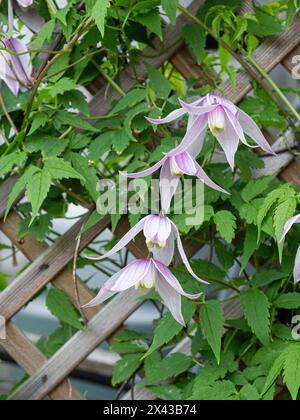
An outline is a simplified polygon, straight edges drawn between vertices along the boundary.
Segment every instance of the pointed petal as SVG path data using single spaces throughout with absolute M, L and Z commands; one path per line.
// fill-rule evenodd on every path
M 205 130 L 201 132 L 200 133 L 186 150 L 193 158 L 197 158 L 203 148 L 205 136 L 206 134 L 206 130 Z M 197 116 L 190 116 L 189 118 L 188 127 L 188 131 L 194 123 L 197 118 Z
M 170 311 L 175 320 L 181 325 L 185 326 L 185 322 L 182 314 L 181 305 L 181 295 L 174 290 L 164 279 L 160 274 L 157 281 L 157 289 L 165 305 Z
M 165 243 L 171 234 L 172 228 L 171 222 L 167 217 L 160 215 L 154 215 L 146 218 L 144 228 L 144 234 L 146 238 L 152 242 L 157 243 Z
M 20 87 L 19 83 L 15 80 L 15 77 L 11 70 L 7 65 L 8 54 L 4 52 L 0 52 L 0 79 L 2 79 L 3 80 L 14 95 L 17 96 L 19 91 Z
M 160 119 L 155 119 L 146 117 L 146 120 L 153 124 L 157 124 L 157 125 L 170 123 L 171 122 L 181 117 L 187 113 L 187 111 L 181 108 L 182 109 L 178 109 L 170 113 L 167 117 Z
M 168 158 L 167 156 L 160 161 L 154 165 L 150 168 L 141 172 L 136 173 L 132 173 L 128 174 L 124 172 L 120 173 L 125 177 L 130 178 L 141 178 L 149 176 L 156 172 L 156 171 L 162 167 Z
M 299 246 L 297 253 L 295 261 L 294 272 L 294 281 L 295 283 L 299 283 L 300 281 L 300 248 Z
M 163 277 L 174 290 L 181 295 L 194 300 L 199 298 L 203 293 L 193 294 L 186 293 L 182 288 L 179 282 L 176 278 L 171 272 L 168 267 L 167 267 L 162 263 L 158 261 L 154 260 L 153 259 L 153 264 L 154 264 L 156 268 Z
M 226 112 L 227 117 L 236 133 L 241 141 L 242 141 L 242 143 L 251 148 L 256 148 L 259 146 L 250 145 L 247 141 L 245 137 L 244 132 L 240 123 L 237 117 L 231 113 L 228 109 L 224 108 L 225 114 Z
M 102 287 L 100 291 L 97 296 L 88 303 L 87 304 L 82 306 L 84 308 L 93 307 L 99 305 L 104 302 L 115 294 L 117 293 L 113 291 L 111 291 L 111 289 L 115 284 L 119 277 L 126 271 L 127 267 L 122 270 L 111 277 Z
M 24 8 L 31 6 L 33 4 L 33 0 L 17 0 L 18 4 L 22 7 L 26 7 Z
M 25 54 L 28 50 L 24 42 L 14 37 L 6 38 L 4 42 L 7 49 L 21 55 L 17 56 L 13 56 L 8 53 L 9 61 L 11 64 L 12 71 L 15 76 L 15 78 L 26 86 L 30 83 L 31 76 L 32 72 L 32 64 L 30 58 L 30 54 Z
M 216 105 L 207 105 L 195 106 L 191 104 L 186 103 L 181 100 L 179 100 L 180 103 L 183 109 L 190 114 L 200 116 L 209 113 L 215 109 L 216 107 Z
M 281 240 L 280 238 L 280 242 L 282 242 L 286 236 L 287 234 L 293 226 L 295 224 L 296 224 L 300 223 L 300 214 L 297 215 L 291 218 L 287 221 L 285 225 L 283 234 Z
M 216 103 L 222 106 L 222 107 L 226 107 L 233 115 L 236 115 L 238 111 L 238 108 L 230 101 L 223 97 L 213 94 L 208 94 L 207 97 L 207 103 L 211 105 L 212 104 L 216 104 Z
M 240 109 L 239 108 L 238 114 L 238 118 L 241 125 L 245 133 L 254 140 L 256 144 L 264 150 L 264 151 L 273 155 L 276 155 L 272 148 L 264 136 L 262 132 L 258 126 L 254 121 L 253 119 L 248 116 L 245 112 Z
M 175 245 L 175 241 L 174 239 L 171 235 L 168 239 L 164 248 L 158 248 L 156 247 L 151 250 L 153 255 L 154 259 L 159 261 L 168 266 L 170 265 L 174 257 Z
M 137 260 L 127 266 L 126 268 L 118 278 L 114 285 L 109 289 L 113 292 L 121 292 L 126 290 L 134 286 L 141 280 L 145 278 L 150 270 L 152 265 L 152 260 Z
M 203 280 L 196 275 L 193 270 L 185 253 L 183 245 L 181 239 L 179 231 L 175 223 L 173 221 L 172 223 L 173 231 L 176 237 L 177 243 L 177 247 L 183 263 L 187 269 L 190 274 L 198 281 L 203 284 L 209 284 L 209 283 Z
M 162 167 L 160 175 L 160 190 L 161 202 L 161 206 L 163 213 L 168 213 L 170 208 L 171 203 L 180 182 L 180 178 L 172 176 L 170 168 L 169 158 Z
M 178 167 L 181 171 L 183 174 L 194 176 L 197 172 L 195 161 L 189 154 L 188 152 L 182 152 L 175 156 L 174 157 L 175 160 Z
M 206 131 L 208 124 L 208 119 L 207 115 L 203 115 L 205 116 L 199 116 L 190 127 L 187 131 L 180 145 L 169 153 L 168 155 L 175 155 L 180 152 L 188 150 L 201 136 Z
M 196 162 L 197 168 L 197 177 L 208 186 L 213 189 L 229 195 L 231 194 L 229 193 L 225 190 L 212 181 L 205 172 L 200 165 Z
M 126 247 L 127 244 L 131 241 L 143 230 L 145 223 L 147 220 L 149 216 L 144 218 L 133 227 L 130 231 L 126 233 L 122 239 L 108 252 L 102 256 L 98 257 L 94 257 L 86 255 L 83 257 L 89 260 L 99 261 L 102 260 L 109 258 Z
M 239 144 L 239 138 L 228 119 L 226 115 L 225 118 L 225 130 L 223 133 L 219 133 L 215 134 L 215 135 L 225 154 L 228 162 L 232 170 L 234 169 L 235 161 L 235 155 L 237 151 Z

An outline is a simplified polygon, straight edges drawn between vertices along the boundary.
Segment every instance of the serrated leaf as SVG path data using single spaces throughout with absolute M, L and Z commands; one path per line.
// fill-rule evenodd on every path
M 162 0 L 162 2 L 161 3 L 163 8 L 170 20 L 172 25 L 175 25 L 176 23 L 177 9 L 179 2 L 179 0 Z
M 66 179 L 70 178 L 79 179 L 84 181 L 84 178 L 76 171 L 72 167 L 70 163 L 59 158 L 55 157 L 50 157 L 45 160 L 44 169 L 50 173 L 51 177 L 54 179 Z
M 10 172 L 15 165 L 17 166 L 21 166 L 24 162 L 25 161 L 27 156 L 24 152 L 16 152 L 8 155 L 1 156 L 0 159 L 0 177 L 2 177 Z
M 62 124 L 71 126 L 80 129 L 97 133 L 100 132 L 98 131 L 100 130 L 93 126 L 88 122 L 84 120 L 78 115 L 69 113 L 69 112 L 64 111 L 60 111 L 56 113 L 59 120 Z
M 270 304 L 265 294 L 261 291 L 257 289 L 250 289 L 241 293 L 240 298 L 241 302 L 244 312 L 245 317 L 251 329 L 258 339 L 265 345 L 269 344 L 270 338 Z
M 171 91 L 171 84 L 158 69 L 154 68 L 151 64 L 145 63 L 146 68 L 147 70 L 150 83 L 154 90 L 156 94 L 159 98 L 167 98 L 169 95 Z
M 183 27 L 183 37 L 186 43 L 195 55 L 198 66 L 199 65 L 201 64 L 204 58 L 206 42 L 206 32 L 199 25 L 195 24 L 188 24 Z
M 279 242 L 283 233 L 284 227 L 288 219 L 294 215 L 297 205 L 297 201 L 295 197 L 291 197 L 280 204 L 276 207 L 274 216 L 273 220 L 273 224 L 275 231 L 275 235 L 278 243 L 278 247 L 279 251 L 280 261 L 282 260 L 282 255 L 284 244 Z
M 149 31 L 155 34 L 162 40 L 162 23 L 160 15 L 158 10 L 151 10 L 144 14 L 141 14 L 137 16 L 135 16 L 134 20 L 139 23 L 146 27 Z
M 82 185 L 86 188 L 91 198 L 96 202 L 100 194 L 97 190 L 97 184 L 99 180 L 96 169 L 92 166 L 91 168 L 89 165 L 88 159 L 79 154 L 75 153 L 70 153 L 72 164 L 74 168 L 77 173 L 81 173 L 81 175 L 84 179 L 81 180 Z
M 274 177 L 270 176 L 266 177 L 264 177 L 259 179 L 250 181 L 247 185 L 243 190 L 242 193 L 242 197 L 244 201 L 249 202 L 253 200 L 255 198 L 260 195 L 265 191 L 267 190 L 271 183 L 274 179 Z
M 298 399 L 297 398 L 299 393 L 300 385 L 300 345 L 291 345 L 288 351 L 285 352 L 286 356 L 284 362 L 284 380 L 294 401 Z
M 220 363 L 221 344 L 222 336 L 224 332 L 224 314 L 222 306 L 220 302 L 216 300 L 212 300 L 206 302 L 202 305 L 200 315 L 201 322 L 201 326 L 203 333 L 209 344 L 212 349 L 215 356 L 218 364 Z
M 283 309 L 291 309 L 289 310 L 295 309 L 299 309 L 300 307 L 300 293 L 289 293 L 281 295 L 274 303 L 275 307 Z
M 220 401 L 237 400 L 237 392 L 235 387 L 232 382 L 228 381 L 218 381 L 209 385 L 205 385 L 196 389 L 194 386 L 192 397 L 188 398 L 193 400 L 214 401 Z
M 245 270 L 250 259 L 256 250 L 258 249 L 259 245 L 257 242 L 257 229 L 255 226 L 249 225 L 251 226 L 247 226 L 245 239 L 243 249 L 243 251 L 240 274 L 241 273 Z
M 235 236 L 235 231 L 237 227 L 236 221 L 236 217 L 229 211 L 225 210 L 224 210 L 217 212 L 214 216 L 214 221 L 216 225 L 218 231 L 223 239 L 224 239 L 229 243 L 231 243 Z
M 116 114 L 124 110 L 129 107 L 135 106 L 137 104 L 141 102 L 146 98 L 147 94 L 146 90 L 142 88 L 136 88 L 130 92 L 117 103 L 113 108 L 111 112 L 111 114 Z
M 50 172 L 44 168 L 43 170 L 36 173 L 30 178 L 27 184 L 26 189 L 26 196 L 32 207 L 32 215 L 31 224 L 37 215 L 43 203 L 49 192 L 52 180 Z
M 53 288 L 49 290 L 47 297 L 46 302 L 47 307 L 52 314 L 53 315 L 58 318 L 58 320 L 65 324 L 69 325 L 79 330 L 83 329 L 81 322 L 80 322 L 78 313 L 75 310 L 68 296 L 61 290 Z
M 131 377 L 138 369 L 142 363 L 141 359 L 142 355 L 143 354 L 131 354 L 125 356 L 120 360 L 116 363 L 113 370 L 112 381 L 113 386 L 125 381 Z
M 108 9 L 110 6 L 111 0 L 96 0 L 92 10 L 92 15 L 99 30 L 102 37 L 104 36 L 105 28 L 105 20 L 107 15 Z

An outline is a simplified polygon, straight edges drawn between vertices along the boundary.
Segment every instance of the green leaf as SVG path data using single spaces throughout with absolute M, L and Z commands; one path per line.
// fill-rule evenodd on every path
M 200 315 L 202 331 L 212 349 L 215 356 L 218 364 L 220 363 L 221 342 L 224 331 L 224 315 L 222 306 L 220 302 L 216 300 L 206 301 L 202 306 Z
M 105 20 L 108 12 L 108 8 L 110 7 L 111 0 L 96 0 L 91 14 L 93 17 L 102 37 L 104 36 L 105 28 Z
M 264 270 L 255 274 L 252 279 L 251 284 L 255 287 L 265 287 L 271 284 L 276 281 L 280 280 L 289 276 L 285 273 L 280 272 L 276 270 Z
M 258 212 L 257 219 L 258 230 L 259 236 L 260 238 L 262 224 L 269 211 L 275 202 L 283 196 L 285 187 L 280 187 L 275 190 L 269 193 L 265 200 L 264 201 Z
M 299 309 L 300 307 L 300 293 L 289 293 L 281 295 L 275 302 L 274 304 L 277 308 L 286 309 L 291 309 L 289 310 L 295 309 Z
M 147 357 L 163 345 L 169 342 L 177 335 L 183 330 L 183 326 L 176 322 L 170 312 L 167 312 L 158 323 L 154 331 L 154 337 L 151 346 L 148 351 L 144 357 Z M 185 322 L 189 322 L 193 315 L 196 309 L 195 302 L 183 300 L 183 314 Z
M 273 221 L 273 225 L 275 230 L 275 234 L 278 244 L 279 251 L 280 257 L 280 262 L 282 259 L 282 254 L 284 246 L 283 240 L 280 244 L 281 237 L 283 236 L 284 227 L 288 219 L 294 215 L 297 205 L 297 201 L 295 197 L 290 197 L 276 207 L 274 216 Z
M 100 130 L 93 126 L 89 123 L 81 118 L 80 117 L 79 115 L 68 113 L 70 112 L 62 111 L 57 111 L 57 116 L 59 120 L 62 124 L 74 127 L 80 129 L 97 133 L 100 132 L 98 131 Z
M 284 380 L 291 395 L 293 400 L 297 400 L 299 392 L 300 386 L 300 345 L 291 345 L 286 353 L 286 356 L 284 362 Z
M 203 60 L 205 55 L 206 37 L 206 32 L 199 25 L 195 24 L 188 24 L 183 27 L 183 37 L 186 43 L 195 55 L 197 63 L 199 66 Z
M 7 216 L 11 208 L 22 192 L 25 188 L 28 182 L 39 169 L 39 168 L 32 166 L 30 166 L 18 180 L 12 189 L 9 195 L 4 219 L 6 219 Z
M 113 371 L 112 380 L 112 385 L 114 386 L 118 384 L 127 380 L 128 379 L 138 370 L 142 363 L 141 356 L 142 358 L 142 354 L 132 354 L 124 356 L 121 360 L 118 361 L 114 367 Z
M 161 72 L 148 63 L 145 63 L 146 68 L 147 70 L 150 83 L 158 97 L 163 99 L 168 97 L 171 91 L 171 85 L 170 83 L 164 76 Z
M 259 246 L 257 243 L 257 229 L 254 225 L 249 225 L 246 230 L 246 234 L 243 249 L 243 251 L 240 274 L 241 273 L 245 270 L 250 259 Z
M 34 39 L 31 46 L 32 50 L 41 50 L 44 44 L 51 41 L 55 28 L 55 26 L 56 22 L 54 18 L 44 24 L 40 30 L 39 30 Z
M 236 218 L 231 212 L 226 210 L 224 210 L 217 212 L 214 216 L 214 221 L 216 225 L 218 231 L 223 239 L 224 239 L 229 243 L 231 243 L 235 236 L 235 231 L 237 227 L 236 222 Z
M 84 177 L 74 170 L 69 162 L 67 162 L 62 159 L 55 157 L 50 157 L 45 160 L 44 169 L 50 173 L 51 177 L 54 179 L 62 179 L 66 178 L 66 179 L 70 178 L 79 179 L 84 181 Z
M 114 131 L 110 131 L 102 134 L 92 141 L 89 147 L 89 158 L 92 160 L 96 160 L 101 158 L 105 152 L 109 152 L 116 132 Z
M 266 190 L 268 189 L 271 183 L 274 179 L 274 177 L 270 176 L 266 177 L 264 177 L 257 180 L 253 180 L 249 182 L 242 192 L 242 197 L 244 201 L 249 202 L 253 200 L 255 198 L 260 195 Z
M 151 386 L 147 387 L 149 390 L 161 400 L 171 400 L 175 401 L 182 400 L 182 392 L 177 386 L 173 385 L 169 385 L 163 384 L 165 385 Z
M 97 189 L 97 185 L 99 180 L 96 169 L 92 166 L 90 168 L 88 159 L 79 154 L 75 153 L 70 153 L 72 164 L 75 170 L 79 175 L 79 172 L 84 179 L 81 178 L 81 182 L 84 186 L 88 192 L 91 198 L 96 202 L 100 195 Z
M 251 329 L 258 339 L 265 345 L 269 344 L 270 338 L 270 304 L 265 294 L 261 291 L 257 289 L 250 289 L 241 293 L 240 297 L 242 306 L 244 310 L 245 317 Z
M 257 401 L 261 399 L 261 398 L 257 390 L 254 385 L 248 384 L 247 383 L 240 391 L 240 398 L 241 400 L 252 401 Z
M 172 25 L 175 25 L 176 23 L 177 9 L 179 2 L 179 0 L 162 0 L 162 2 L 161 3 L 163 8 L 170 20 Z
M 65 324 L 69 325 L 79 330 L 83 329 L 82 325 L 79 319 L 79 315 L 74 308 L 68 296 L 61 290 L 53 288 L 49 290 L 47 297 L 46 302 L 47 307 L 52 314 L 53 315 L 58 318 L 58 320 Z
M 205 385 L 198 388 L 194 387 L 192 397 L 188 398 L 193 400 L 214 401 L 218 401 L 237 400 L 237 392 L 235 387 L 232 382 L 228 381 L 218 381 L 209 385 Z
M 21 220 L 18 230 L 17 235 L 18 241 L 22 240 L 28 235 L 33 235 L 37 241 L 41 242 L 45 241 L 50 232 L 50 228 L 52 227 L 52 222 L 50 214 L 43 214 L 43 215 L 36 217 L 32 224 L 30 217 Z
M 63 77 L 54 84 L 49 86 L 48 87 L 44 89 L 47 93 L 53 99 L 57 97 L 59 95 L 61 95 L 68 91 L 73 90 L 78 88 L 78 86 L 72 79 L 65 77 Z
M 261 37 L 274 35 L 282 32 L 283 29 L 281 25 L 276 18 L 261 11 L 256 10 L 255 16 L 257 21 L 258 22 L 255 22 L 251 20 L 248 25 L 248 30 L 250 34 L 255 35 Z
M 111 114 L 116 114 L 126 109 L 126 108 L 134 106 L 139 103 L 145 100 L 146 96 L 147 96 L 147 92 L 145 89 L 141 88 L 136 88 L 130 92 L 117 103 L 113 108 L 111 112 Z
M 15 165 L 17 166 L 21 166 L 25 161 L 27 157 L 25 153 L 23 152 L 16 152 L 8 155 L 1 156 L 0 159 L 0 177 L 2 177 L 10 172 Z
M 155 34 L 162 40 L 162 23 L 160 15 L 158 11 L 156 10 L 152 10 L 144 14 L 136 16 L 135 16 L 134 20 L 139 23 L 146 27 L 151 32 Z
M 27 184 L 26 189 L 26 196 L 32 207 L 32 215 L 31 224 L 39 212 L 39 210 L 43 203 L 49 192 L 51 184 L 51 175 L 49 171 L 44 168 L 43 170 L 36 173 L 30 178 Z

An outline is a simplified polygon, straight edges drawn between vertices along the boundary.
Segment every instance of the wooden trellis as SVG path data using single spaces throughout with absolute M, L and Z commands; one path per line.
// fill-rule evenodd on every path
M 80 399 L 79 393 L 71 385 L 67 376 L 103 342 L 109 339 L 128 317 L 142 304 L 138 298 L 143 292 L 134 290 L 120 294 L 104 307 L 91 309 L 86 312 L 89 322 L 87 329 L 76 334 L 53 356 L 48 360 L 36 346 L 11 320 L 32 298 L 50 282 L 56 287 L 67 293 L 74 304 L 76 303 L 72 272 L 68 266 L 74 255 L 76 238 L 84 220 L 79 221 L 51 246 L 37 242 L 33 236 L 27 236 L 21 243 L 17 239 L 17 233 L 20 217 L 16 211 L 12 211 L 5 222 L 0 221 L 0 229 L 32 263 L 29 267 L 16 278 L 0 295 L 0 313 L 7 321 L 6 329 L 7 339 L 0 341 L 0 347 L 21 367 L 30 375 L 29 379 L 15 391 L 11 398 L 17 400 L 39 400 L 47 397 L 59 400 Z M 300 55 L 300 15 L 299 13 L 290 29 L 277 37 L 270 37 L 260 45 L 255 54 L 255 58 L 262 68 L 268 73 L 281 64 L 291 73 L 293 56 Z M 204 77 L 202 68 L 198 67 L 181 41 L 181 27 L 188 22 L 186 17 L 180 15 L 176 27 L 165 27 L 164 46 L 158 43 L 155 47 L 162 53 L 149 61 L 157 68 L 167 61 L 171 61 L 176 68 L 185 78 L 194 77 Z M 258 176 L 264 173 L 277 175 L 286 181 L 296 184 L 300 183 L 300 167 L 291 154 L 287 152 L 274 157 L 266 157 L 266 168 Z M 103 81 L 97 80 L 89 89 L 95 94 L 90 106 L 91 114 L 103 115 L 109 112 L 112 100 L 119 98 L 115 91 L 109 91 L 108 95 Z M 251 90 L 251 82 L 246 74 L 242 70 L 237 76 L 237 89 L 233 90 L 229 83 L 223 83 L 222 90 L 227 98 L 236 103 L 243 99 Z M 80 250 L 88 246 L 101 232 L 110 227 L 110 218 L 106 217 L 82 236 Z M 8 194 L 17 179 L 11 178 L 2 184 L 0 192 L 0 219 L 4 215 Z M 148 254 L 142 237 L 127 247 L 136 258 L 145 258 Z M 127 67 L 120 76 L 122 90 L 127 91 L 134 86 L 136 79 L 130 76 L 131 69 Z M 241 309 L 235 301 L 225 306 L 225 314 L 229 320 L 241 316 Z M 87 302 L 93 297 L 93 293 L 78 279 L 81 302 Z M 124 217 L 116 230 L 116 236 L 121 237 L 129 228 L 128 221 Z M 196 242 L 187 242 L 185 247 L 190 258 L 201 248 Z M 147 390 L 137 390 L 135 392 L 135 399 L 155 399 Z M 189 339 L 184 339 L 174 351 L 188 353 L 190 348 Z M 205 0 L 194 0 L 189 9 L 194 15 Z M 147 77 L 145 68 L 142 64 L 137 69 L 139 79 L 143 81 Z M 252 4 L 247 0 L 243 2 L 242 13 L 248 12 Z M 278 139 L 274 145 L 275 150 L 282 149 L 283 139 Z M 293 144 L 293 136 L 289 131 L 285 137 Z M 172 44 L 171 48 L 163 49 L 168 44 Z M 154 51 L 149 48 L 150 55 Z

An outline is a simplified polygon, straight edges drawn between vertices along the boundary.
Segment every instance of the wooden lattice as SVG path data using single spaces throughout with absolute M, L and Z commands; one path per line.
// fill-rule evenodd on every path
M 29 379 L 15 391 L 11 398 L 17 400 L 39 400 L 47 397 L 58 400 L 80 399 L 80 395 L 71 385 L 67 376 L 81 363 L 103 342 L 109 339 L 128 317 L 142 304 L 138 298 L 142 292 L 133 290 L 120 294 L 104 307 L 87 310 L 86 314 L 89 321 L 87 329 L 76 334 L 52 357 L 48 360 L 44 356 L 27 336 L 15 326 L 11 320 L 34 296 L 50 282 L 56 287 L 67 293 L 76 306 L 76 301 L 72 273 L 68 265 L 74 256 L 76 238 L 84 220 L 79 221 L 51 246 L 37 242 L 34 237 L 28 236 L 21 243 L 16 239 L 20 216 L 13 210 L 5 222 L 0 221 L 0 229 L 32 263 L 27 269 L 18 276 L 0 296 L 0 313 L 7 321 L 6 331 L 7 339 L 0 342 L 1 349 L 10 355 L 12 359 L 30 375 Z M 269 73 L 281 63 L 291 74 L 293 57 L 300 54 L 300 13 L 289 30 L 277 37 L 272 37 L 263 42 L 255 53 L 255 57 L 260 66 Z M 164 45 L 158 44 L 154 47 L 162 53 L 149 61 L 154 67 L 159 67 L 166 61 L 171 61 L 176 68 L 185 78 L 194 77 L 201 79 L 204 75 L 203 69 L 196 64 L 182 43 L 180 34 L 182 26 L 187 23 L 187 18 L 180 15 L 176 27 L 165 27 L 164 41 L 165 45 L 173 44 L 171 48 L 165 49 Z M 262 174 L 274 174 L 294 184 L 300 184 L 300 167 L 291 154 L 287 152 L 274 157 L 266 157 L 266 167 Z M 104 116 L 110 109 L 112 100 L 118 99 L 118 94 L 114 91 L 107 93 L 105 83 L 98 79 L 89 89 L 95 94 L 90 106 L 91 114 Z M 251 80 L 242 70 L 237 76 L 237 89 L 233 90 L 229 83 L 225 83 L 221 88 L 226 97 L 236 104 L 251 91 Z M 80 250 L 86 248 L 101 232 L 110 227 L 110 220 L 108 216 L 84 234 L 81 241 Z M 1 185 L 0 198 L 0 219 L 4 215 L 8 194 L 17 179 L 11 178 Z M 148 253 L 141 237 L 127 247 L 136 258 L 145 258 Z M 129 91 L 134 85 L 136 79 L 130 76 L 131 68 L 125 68 L 120 77 L 122 90 Z M 235 301 L 225 306 L 225 314 L 228 319 L 241 317 L 241 309 Z M 81 302 L 88 302 L 94 295 L 78 278 L 80 297 Z M 189 242 L 185 244 L 189 258 L 193 256 L 201 247 L 195 242 Z M 128 221 L 124 217 L 116 230 L 116 236 L 121 237 L 128 229 Z M 189 339 L 184 339 L 173 351 L 188 353 L 190 349 Z M 155 399 L 148 391 L 137 389 L 135 393 L 135 399 Z M 205 1 L 195 0 L 188 9 L 194 14 Z M 142 64 L 137 69 L 140 81 L 147 77 L 145 68 Z M 249 11 L 252 3 L 245 0 L 241 12 Z M 282 149 L 283 139 L 278 139 L 274 145 L 275 150 Z M 293 144 L 293 136 L 288 131 L 286 138 Z M 124 397 L 130 399 L 130 394 Z M 150 56 L 153 50 L 149 49 Z

